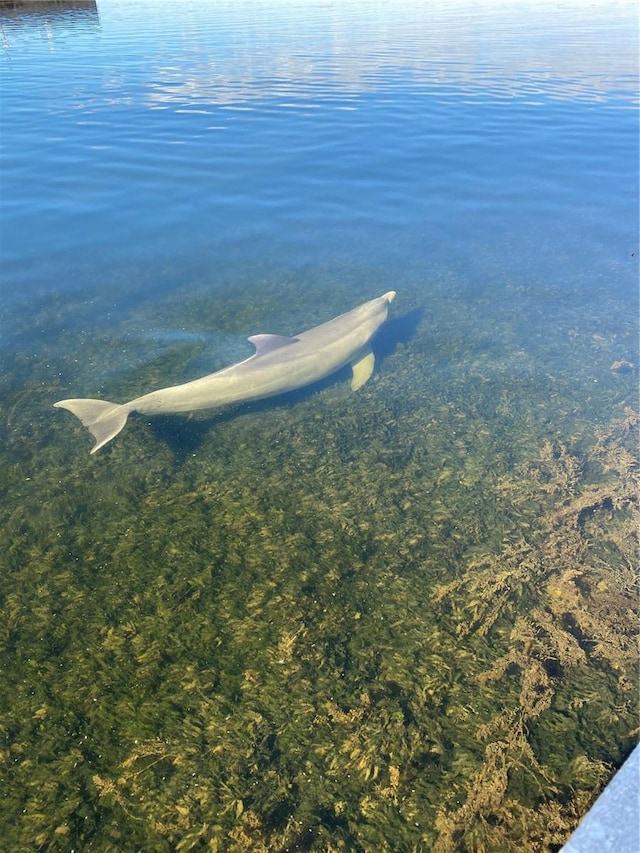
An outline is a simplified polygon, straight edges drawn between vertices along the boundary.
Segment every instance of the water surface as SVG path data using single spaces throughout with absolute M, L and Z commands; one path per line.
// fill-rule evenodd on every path
M 556 850 L 631 747 L 637 701 L 634 652 L 637 352 L 637 56 L 635 11 L 632 3 L 547 3 L 287 2 L 157 3 L 102 1 L 0 10 L 2 33 L 2 265 L 0 413 L 2 572 L 3 834 L 16 849 L 427 850 Z M 213 371 L 252 352 L 244 338 L 262 332 L 293 334 L 393 288 L 392 318 L 377 342 L 377 373 L 354 395 L 343 374 L 309 391 L 218 415 L 133 420 L 108 448 L 90 458 L 91 437 L 55 400 L 78 396 L 123 400 Z

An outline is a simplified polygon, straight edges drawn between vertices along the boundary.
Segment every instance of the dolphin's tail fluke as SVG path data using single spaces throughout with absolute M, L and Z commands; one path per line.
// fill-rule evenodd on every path
M 84 426 L 88 428 L 95 438 L 96 443 L 90 452 L 94 453 L 106 444 L 120 432 L 126 423 L 130 410 L 127 404 L 115 404 L 110 402 L 91 399 L 68 399 L 54 403 L 55 407 L 67 409 L 77 416 Z

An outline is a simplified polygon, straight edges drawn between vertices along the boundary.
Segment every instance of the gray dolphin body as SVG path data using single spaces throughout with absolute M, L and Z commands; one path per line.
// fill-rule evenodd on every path
M 292 337 L 263 334 L 248 338 L 255 347 L 255 353 L 249 358 L 194 381 L 157 390 L 123 404 L 91 399 L 67 399 L 54 403 L 56 407 L 64 408 L 76 415 L 95 437 L 96 443 L 90 452 L 95 453 L 122 430 L 130 413 L 135 412 L 149 415 L 186 412 L 214 408 L 221 408 L 269 397 L 300 388 L 325 378 L 348 364 L 352 367 L 351 389 L 358 390 L 370 377 L 374 368 L 374 358 L 370 341 L 387 318 L 388 308 L 397 293 L 390 291 L 380 297 L 367 302 L 325 323 Z

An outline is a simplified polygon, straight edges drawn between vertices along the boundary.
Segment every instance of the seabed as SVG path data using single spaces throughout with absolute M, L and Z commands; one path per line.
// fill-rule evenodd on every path
M 125 399 L 161 384 L 182 380 L 207 349 L 202 341 L 133 346 L 136 317 L 118 334 L 83 339 L 83 358 L 62 352 L 55 333 L 34 360 L 11 355 L 3 381 L 0 590 L 3 838 L 8 850 L 286 851 L 507 851 L 558 850 L 637 741 L 637 631 L 638 417 L 630 408 L 636 376 L 608 370 L 620 353 L 620 336 L 598 340 L 560 332 L 558 339 L 581 365 L 581 345 L 603 369 L 597 397 L 586 403 L 580 376 L 569 362 L 551 378 L 508 340 L 490 350 L 479 325 L 464 328 L 469 306 L 431 305 L 429 324 L 416 319 L 422 296 L 405 291 L 397 321 L 379 341 L 378 371 L 364 390 L 352 395 L 343 376 L 303 394 L 221 415 L 133 421 L 108 449 L 90 458 L 90 438 L 79 424 L 50 405 L 69 393 Z M 311 313 L 301 296 L 291 299 L 287 328 L 261 322 L 264 303 L 237 313 L 216 299 L 186 303 L 178 322 L 197 332 L 204 316 L 217 317 L 222 331 L 292 331 L 320 321 L 333 307 L 318 304 Z M 108 388 L 94 387 L 97 366 L 109 364 Z M 147 327 L 153 311 L 142 306 L 139 325 Z

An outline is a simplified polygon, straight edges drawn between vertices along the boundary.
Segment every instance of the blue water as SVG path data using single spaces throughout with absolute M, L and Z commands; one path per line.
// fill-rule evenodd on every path
M 572 821 L 630 744 L 624 669 L 633 653 L 606 638 L 631 635 L 629 570 L 632 455 L 627 452 L 638 379 L 638 206 L 637 19 L 633 2 L 290 0 L 98 1 L 1 9 L 0 536 L 0 615 L 3 735 L 7 837 L 32 849 L 177 849 L 218 848 L 215 832 L 243 831 L 280 849 L 381 850 L 401 829 L 403 850 L 442 850 L 440 814 L 456 814 L 482 850 L 484 835 L 503 826 L 502 811 L 467 827 L 460 806 L 482 764 L 478 727 L 496 718 L 520 721 L 514 771 L 531 775 L 508 788 L 531 819 L 540 803 L 564 803 Z M 90 458 L 91 436 L 56 400 L 86 396 L 121 401 L 211 372 L 249 354 L 248 334 L 294 334 L 390 290 L 397 291 L 372 380 L 354 396 L 342 375 L 304 394 L 217 416 L 133 419 L 108 447 Z M 565 640 L 562 667 L 542 656 L 531 671 L 551 683 L 548 715 L 509 666 L 503 679 L 478 679 L 508 649 L 509 630 L 540 606 Z M 449 597 L 434 597 L 438 584 L 484 572 L 504 547 L 506 579 L 495 600 L 506 612 L 482 632 L 483 595 L 468 580 Z M 585 538 L 569 555 L 544 550 L 552 509 L 564 526 L 582 488 L 586 497 L 568 539 Z M 607 629 L 570 616 L 584 596 Z M 524 820 L 516 810 L 509 830 L 515 850 Z M 567 619 L 553 596 L 567 591 Z M 502 722 L 482 735 L 502 739 Z
M 463 281 L 490 290 L 493 276 L 587 292 L 602 284 L 629 298 L 636 273 L 637 211 L 635 26 L 633 4 L 542 6 L 532 11 L 522 4 L 321 3 L 223 4 L 171 3 L 101 2 L 86 14 L 54 12 L 3 17 L 2 164 L 3 335 L 12 336 L 12 302 L 35 304 L 61 292 L 123 313 L 133 300 L 158 299 L 174 289 L 233 288 L 233 280 L 256 277 L 260 269 L 296 275 L 301 290 L 308 289 L 309 269 L 320 269 L 342 287 L 352 280 L 357 296 L 377 293 L 391 273 L 401 293 L 405 277 L 428 294 L 431 277 L 448 274 L 454 291 Z M 85 322 L 100 321 L 89 309 Z

